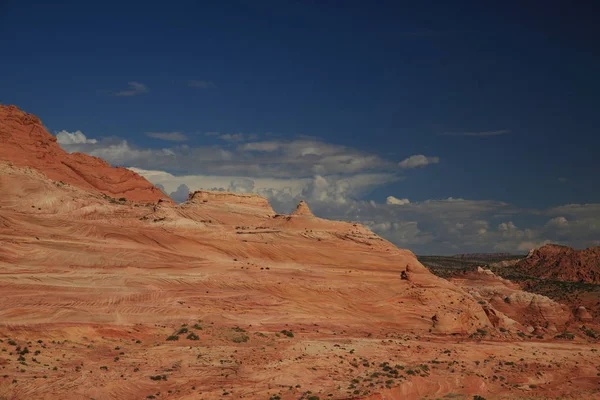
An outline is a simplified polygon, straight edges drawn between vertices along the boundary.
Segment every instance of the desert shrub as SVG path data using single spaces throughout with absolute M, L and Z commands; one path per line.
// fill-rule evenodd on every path
M 282 330 L 281 333 L 288 337 L 292 338 L 293 336 L 294 338 L 294 335 L 292 331 L 284 330 Z
M 586 328 L 584 326 L 583 331 L 587 336 L 595 339 L 599 337 L 598 336 L 597 332 L 592 329 Z
M 186 338 L 190 340 L 199 340 L 199 335 L 198 337 L 195 333 L 191 332 Z
M 232 339 L 234 343 L 243 343 L 248 341 L 250 336 L 243 334 L 242 335 L 236 336 Z
M 175 335 L 171 335 L 166 338 L 167 341 L 175 341 L 179 340 L 179 336 Z
M 576 337 L 575 336 L 573 333 L 566 332 L 564 332 L 560 334 L 555 336 L 555 338 L 559 339 L 563 339 L 572 340 Z

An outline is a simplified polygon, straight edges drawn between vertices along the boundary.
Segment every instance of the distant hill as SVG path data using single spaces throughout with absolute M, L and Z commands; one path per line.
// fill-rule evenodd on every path
M 543 278 L 564 281 L 582 282 L 600 284 L 600 247 L 592 247 L 581 250 L 576 250 L 570 247 L 552 244 L 548 244 L 531 251 L 528 256 L 516 264 L 515 268 L 522 273 L 539 278 Z
M 456 254 L 451 257 L 457 258 L 470 259 L 498 259 L 509 258 L 515 255 L 508 253 L 466 253 L 464 254 Z

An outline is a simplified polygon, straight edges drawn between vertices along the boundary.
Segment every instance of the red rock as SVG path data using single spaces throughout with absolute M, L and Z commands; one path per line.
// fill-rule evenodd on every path
M 107 163 L 99 158 L 79 153 L 68 154 L 57 143 L 57 139 L 46 130 L 38 117 L 27 113 L 14 106 L 6 106 L 0 105 L 0 160 L 7 161 L 21 167 L 30 167 L 43 173 L 49 178 L 55 181 L 61 181 L 83 189 L 116 198 L 124 198 L 136 202 L 155 202 L 162 199 L 172 202 L 168 197 L 144 178 L 132 171 L 122 167 L 113 168 Z
M 291 215 L 296 216 L 305 216 L 312 217 L 314 216 L 312 212 L 305 201 L 303 199 L 297 206 L 295 210 L 293 211 Z
M 522 270 L 526 274 L 540 278 L 544 278 L 556 280 L 592 283 L 600 284 L 600 247 L 592 247 L 582 250 L 576 250 L 569 247 L 552 244 L 548 244 L 536 249 L 532 250 L 527 257 L 516 264 L 516 267 Z
M 590 313 L 584 306 L 579 306 L 581 307 L 578 307 L 575 313 L 576 318 L 580 321 L 585 322 L 590 322 L 594 319 Z

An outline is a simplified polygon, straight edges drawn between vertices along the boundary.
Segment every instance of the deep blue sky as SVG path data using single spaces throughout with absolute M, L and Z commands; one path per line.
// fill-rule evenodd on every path
M 600 32 L 597 7 L 565 2 L 560 7 L 536 2 L 503 3 L 473 2 L 373 2 L 293 1 L 199 2 L 193 1 L 143 2 L 45 2 L 4 0 L 0 6 L 0 103 L 14 104 L 41 117 L 52 132 L 82 130 L 88 137 L 119 136 L 141 147 L 162 147 L 165 143 L 146 137 L 143 132 L 184 132 L 192 137 L 188 145 L 203 145 L 212 138 L 193 133 L 204 132 L 275 134 L 287 139 L 299 134 L 318 137 L 325 142 L 350 146 L 397 162 L 415 153 L 440 157 L 440 164 L 416 170 L 403 182 L 380 187 L 369 197 L 379 201 L 390 195 L 418 200 L 453 197 L 501 200 L 522 207 L 545 207 L 562 204 L 600 202 L 599 110 Z M 126 88 L 129 81 L 144 83 L 150 91 L 140 96 L 115 97 L 110 94 Z M 478 132 L 510 130 L 508 134 L 486 137 L 440 135 L 446 132 Z M 210 81 L 216 86 L 203 89 L 187 87 L 188 80 Z

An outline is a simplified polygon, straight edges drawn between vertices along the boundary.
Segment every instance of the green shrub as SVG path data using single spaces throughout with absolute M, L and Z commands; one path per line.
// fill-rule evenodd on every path
M 242 335 L 236 336 L 232 339 L 234 343 L 243 343 L 248 341 L 250 336 L 243 334 Z
M 166 338 L 167 341 L 175 341 L 179 340 L 179 336 L 175 335 L 171 335 Z
M 555 336 L 555 338 L 560 339 L 564 339 L 573 340 L 575 337 L 574 333 L 564 332 L 560 334 Z

